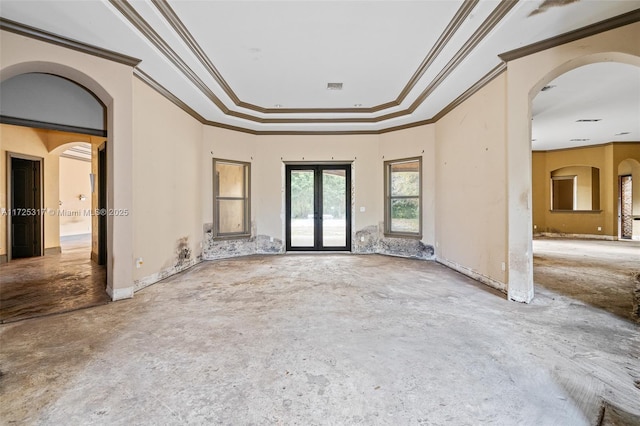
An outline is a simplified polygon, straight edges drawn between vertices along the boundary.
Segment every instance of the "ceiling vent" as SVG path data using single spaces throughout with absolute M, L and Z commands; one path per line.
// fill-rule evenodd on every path
M 630 132 L 621 132 L 616 134 L 615 135 L 615 136 L 619 136 L 626 135 L 630 134 Z
M 583 142 L 588 141 L 591 139 L 583 138 L 573 138 L 575 139 L 570 139 L 570 141 L 575 142 Z
M 544 92 L 556 87 L 555 85 L 546 85 L 548 86 L 545 86 L 540 90 Z
M 576 122 L 597 122 L 603 120 L 601 119 L 580 119 L 576 120 Z
M 330 90 L 342 90 L 343 86 L 343 83 L 327 83 L 327 89 Z

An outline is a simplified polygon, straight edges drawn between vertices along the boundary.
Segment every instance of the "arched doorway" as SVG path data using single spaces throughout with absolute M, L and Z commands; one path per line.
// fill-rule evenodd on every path
M 531 135 L 532 99 L 552 80 L 570 70 L 592 63 L 615 61 L 640 66 L 640 51 L 636 45 L 626 44 L 619 45 L 621 51 L 611 52 L 611 42 L 609 38 L 594 39 L 586 48 L 584 43 L 574 42 L 563 45 L 561 49 L 552 49 L 542 50 L 534 54 L 510 60 L 507 65 L 506 97 L 507 107 L 507 176 L 508 180 L 507 195 L 507 239 L 509 267 L 508 272 L 508 299 L 527 303 L 532 300 L 534 293 L 532 240 L 533 242 L 532 199 L 532 158 Z M 615 36 L 624 38 L 627 31 L 632 38 L 633 27 L 625 27 Z
M 540 89 L 530 100 L 532 186 L 531 191 L 533 272 L 535 284 L 632 320 L 633 290 L 636 283 L 631 278 L 635 269 L 634 248 L 617 243 L 619 232 L 619 157 L 635 150 L 639 156 L 637 112 L 640 108 L 640 99 L 633 95 L 640 90 L 640 68 L 632 56 L 619 54 L 593 55 L 572 61 L 553 70 L 535 86 Z M 598 80 L 598 85 L 586 84 Z
M 56 313 L 104 303 L 111 299 L 107 293 L 107 272 L 104 259 L 99 263 L 99 247 L 107 247 L 107 227 L 99 227 L 100 222 L 107 222 L 97 215 L 100 200 L 106 196 L 106 167 L 100 167 L 97 151 L 106 145 L 106 107 L 91 91 L 67 79 L 48 73 L 25 73 L 3 80 L 2 131 L 2 156 L 7 169 L 6 200 L 10 212 L 35 211 L 36 215 L 5 215 L 4 234 L 7 249 L 0 284 L 3 288 L 1 318 L 3 322 Z M 24 209 L 24 197 L 15 197 L 25 185 L 21 176 L 26 174 L 12 171 L 17 167 L 28 169 L 27 161 L 37 164 L 39 179 L 29 180 L 39 196 L 37 209 Z M 15 241 L 31 239 L 23 237 L 22 219 L 32 223 L 32 234 L 41 236 L 33 250 L 11 250 L 20 246 Z M 64 246 L 68 236 L 81 234 L 85 237 L 72 239 L 74 244 Z M 86 146 L 85 152 L 75 147 Z

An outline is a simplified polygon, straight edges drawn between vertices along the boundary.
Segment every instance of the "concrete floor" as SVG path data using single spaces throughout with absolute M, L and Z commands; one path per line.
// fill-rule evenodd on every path
M 99 266 L 90 260 L 91 246 L 91 235 L 84 235 L 75 237 L 61 239 L 61 254 L 19 259 L 0 265 L 0 319 L 2 323 L 49 315 L 108 303 L 110 299 L 106 292 L 106 282 L 105 267 Z
M 534 264 L 534 280 L 536 284 L 594 306 L 631 320 L 637 319 L 633 314 L 634 289 L 638 286 L 637 277 L 640 273 L 640 241 L 615 241 L 540 238 L 533 240 Z
M 296 255 L 249 257 L 201 263 L 183 273 L 138 292 L 133 299 L 59 315 L 0 325 L 0 418 L 4 424 L 244 424 L 535 425 L 577 425 L 610 424 L 626 416 L 626 424 L 640 424 L 640 326 L 612 314 L 542 288 L 532 304 L 518 304 L 437 263 L 373 255 Z

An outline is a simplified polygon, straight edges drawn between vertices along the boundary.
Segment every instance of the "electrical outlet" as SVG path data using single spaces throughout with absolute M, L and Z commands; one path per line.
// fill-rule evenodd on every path
M 364 236 L 361 236 L 360 239 L 361 242 L 364 242 L 365 239 Z
M 597 229 L 598 231 L 602 231 L 602 227 L 600 226 L 598 226 Z
M 140 257 L 136 259 L 136 268 L 138 269 L 142 266 L 143 262 L 143 258 L 141 257 Z
M 502 262 L 501 265 L 501 269 L 503 272 L 506 271 L 506 266 L 505 262 Z

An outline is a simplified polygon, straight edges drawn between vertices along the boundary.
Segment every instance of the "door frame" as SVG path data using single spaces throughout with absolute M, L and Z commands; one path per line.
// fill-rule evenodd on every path
M 14 158 L 32 161 L 39 163 L 39 178 L 38 187 L 40 207 L 40 211 L 38 212 L 40 233 L 39 250 L 39 256 L 44 256 L 44 226 L 43 213 L 45 209 L 44 204 L 44 159 L 40 157 L 12 152 L 7 151 L 6 156 L 6 171 L 7 175 L 6 179 L 7 185 L 6 189 L 7 199 L 6 241 L 7 247 L 7 262 L 12 261 L 12 223 L 11 216 L 13 190 L 12 171 L 12 159 Z
M 284 193 L 285 203 L 285 247 L 286 251 L 302 251 L 311 252 L 334 251 L 351 251 L 352 243 L 352 162 L 287 162 L 285 165 L 285 189 Z M 322 180 L 317 178 L 322 175 L 322 170 L 332 169 L 345 170 L 346 175 L 345 226 L 346 239 L 344 247 L 323 247 L 322 242 L 323 220 L 321 212 L 322 206 Z M 313 247 L 297 247 L 291 246 L 291 199 L 290 195 L 291 179 L 290 170 L 309 170 L 311 169 L 315 170 L 314 181 L 314 229 L 316 233 Z
M 108 165 L 107 140 L 97 147 L 97 183 L 98 193 L 96 206 L 100 213 L 97 220 L 97 232 L 98 248 L 96 262 L 99 265 L 106 265 L 108 256 L 107 245 L 107 230 L 108 226 L 107 215 L 102 213 L 102 209 L 108 210 L 107 180 L 108 178 L 107 173 Z
M 631 201 L 633 206 L 633 180 L 631 174 L 626 174 L 624 175 L 618 175 L 618 235 L 618 239 L 627 240 L 633 239 L 633 235 L 626 237 L 623 236 L 623 187 L 623 178 L 628 177 L 630 178 L 632 187 L 631 196 Z M 633 233 L 633 214 L 631 215 L 632 223 L 632 235 Z

